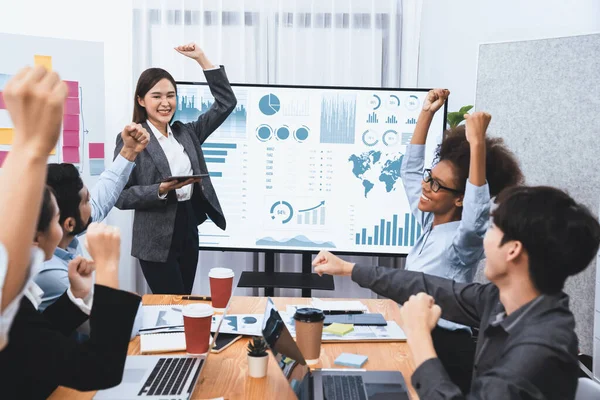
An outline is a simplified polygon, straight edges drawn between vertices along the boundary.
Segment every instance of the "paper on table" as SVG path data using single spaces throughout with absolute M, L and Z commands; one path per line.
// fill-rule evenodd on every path
M 227 314 L 225 320 L 220 329 L 220 333 L 231 333 L 235 334 L 257 336 L 261 335 L 262 323 L 264 316 L 263 314 L 245 314 L 231 315 Z M 215 332 L 222 317 L 221 315 L 214 315 L 211 327 L 211 332 Z
M 182 308 L 180 307 L 168 305 L 154 305 L 150 306 L 144 305 L 142 308 L 142 325 L 141 329 L 155 328 L 162 327 L 166 328 L 174 326 L 179 326 L 183 325 L 183 321 Z
M 181 351 L 186 349 L 185 335 L 182 331 L 175 333 L 167 333 L 147 335 L 140 335 L 140 351 L 142 354 Z
M 363 303 L 359 301 L 324 301 L 320 299 L 316 298 L 312 298 L 312 306 L 316 308 L 320 309 L 324 311 L 360 311 L 367 312 L 368 310 L 367 306 Z
M 343 336 L 327 333 L 325 330 L 322 335 L 322 342 L 337 342 L 342 341 L 355 342 L 378 341 L 404 341 L 407 339 L 405 334 L 395 321 L 386 321 L 388 326 L 355 326 L 353 331 Z M 295 322 L 293 318 L 293 313 L 284 312 L 280 312 L 280 314 L 292 336 L 295 337 Z

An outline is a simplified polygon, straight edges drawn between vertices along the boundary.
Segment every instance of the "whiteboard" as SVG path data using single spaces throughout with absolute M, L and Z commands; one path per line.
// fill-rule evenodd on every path
M 76 165 L 87 185 L 93 185 L 104 168 L 105 115 L 104 88 L 104 59 L 102 43 L 0 33 L 0 93 L 10 77 L 26 65 L 32 66 L 38 62 L 45 62 L 65 80 L 69 88 L 69 96 L 65 105 L 61 135 L 55 151 L 49 157 L 48 162 L 53 163 L 67 162 Z M 0 105 L 0 129 L 6 132 L 13 127 L 7 110 Z M 0 156 L 10 150 L 12 141 L 5 136 L 0 141 Z

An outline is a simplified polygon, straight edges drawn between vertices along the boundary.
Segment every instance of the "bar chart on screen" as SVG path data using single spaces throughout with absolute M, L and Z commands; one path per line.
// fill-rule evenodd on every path
M 421 226 L 416 221 L 415 216 L 405 213 L 402 218 L 395 213 L 390 220 L 381 218 L 379 222 L 370 227 L 364 227 L 355 233 L 355 245 L 359 246 L 363 245 L 372 246 L 395 246 L 399 247 L 408 246 L 414 246 L 415 242 L 421 233 Z

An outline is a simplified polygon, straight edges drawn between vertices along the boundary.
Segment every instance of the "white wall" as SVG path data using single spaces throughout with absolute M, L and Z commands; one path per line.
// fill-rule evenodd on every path
M 0 32 L 6 33 L 100 42 L 104 42 L 104 59 L 106 115 L 106 142 L 105 151 L 108 158 L 113 153 L 116 135 L 126 123 L 131 122 L 132 107 L 130 99 L 133 95 L 131 51 L 132 22 L 131 0 L 121 0 L 108 2 L 96 1 L 61 0 L 44 1 L 36 0 L 0 0 Z M 107 223 L 121 227 L 122 237 L 120 281 L 124 289 L 131 290 L 135 288 L 132 270 L 135 264 L 130 256 L 131 240 L 131 213 L 116 210 L 110 213 Z M 2 57 L 10 56 L 3 53 Z M 112 158 L 106 161 L 108 165 Z
M 454 0 L 450 1 L 436 0 L 423 0 L 418 83 L 420 87 L 444 87 L 451 90 L 449 105 L 449 111 L 455 111 L 465 104 L 474 104 L 475 96 L 478 49 L 480 43 L 515 41 L 567 36 L 600 32 L 600 0 L 575 0 L 571 1 L 557 0 Z

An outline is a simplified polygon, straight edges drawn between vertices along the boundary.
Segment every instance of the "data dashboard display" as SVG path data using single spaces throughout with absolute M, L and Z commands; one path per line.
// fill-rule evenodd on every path
M 344 253 L 369 254 L 407 254 L 421 233 L 421 228 L 411 213 L 400 176 L 400 170 L 406 147 L 411 139 L 427 90 L 402 90 L 232 85 L 238 101 L 234 111 L 202 146 L 209 173 L 227 221 L 227 231 L 222 231 L 209 220 L 199 226 L 200 246 L 205 248 L 292 251 L 316 251 L 323 249 Z M 178 104 L 175 119 L 184 122 L 194 121 L 215 102 L 207 84 L 178 83 Z M 426 165 L 431 165 L 435 148 L 442 138 L 445 112 L 439 111 L 435 116 L 428 135 Z

